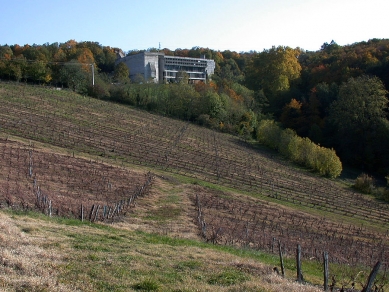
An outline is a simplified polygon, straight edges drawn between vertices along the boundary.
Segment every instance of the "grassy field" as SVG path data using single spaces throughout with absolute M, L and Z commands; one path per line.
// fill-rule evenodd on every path
M 365 281 L 371 266 L 378 260 L 382 260 L 385 268 L 389 256 L 387 239 L 389 224 L 388 205 L 354 192 L 346 181 L 321 178 L 304 169 L 300 169 L 258 145 L 250 144 L 230 135 L 215 132 L 180 121 L 169 119 L 126 107 L 80 96 L 71 92 L 0 82 L 0 203 L 4 210 L 20 210 L 2 212 L 1 265 L 0 287 L 10 291 L 153 291 L 317 291 L 314 286 L 300 286 L 292 281 L 296 276 L 294 254 L 297 243 L 302 246 L 304 278 L 310 283 L 322 286 L 321 253 L 329 251 L 331 275 L 336 276 L 337 286 L 350 287 L 354 276 L 359 289 Z M 280 240 L 285 258 L 287 280 L 277 277 L 271 269 L 279 264 L 276 241 Z M 145 187 L 148 178 L 152 182 Z M 38 215 L 37 209 L 46 215 Z
M 302 286 L 274 275 L 268 264 L 276 260 L 273 257 L 257 252 L 207 244 L 196 240 L 182 239 L 123 228 L 97 224 L 82 223 L 77 220 L 50 218 L 34 213 L 0 212 L 2 235 L 0 242 L 2 261 L 0 279 L 0 287 L 2 291 L 321 291 L 313 287 Z

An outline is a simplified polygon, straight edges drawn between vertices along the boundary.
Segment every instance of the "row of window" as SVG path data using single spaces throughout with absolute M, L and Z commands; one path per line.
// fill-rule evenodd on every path
M 190 79 L 205 79 L 206 77 L 204 73 L 190 73 L 188 74 Z M 164 77 L 169 78 L 176 78 L 177 76 L 177 72 L 174 72 L 168 71 L 164 73 Z
M 165 65 L 179 65 L 194 66 L 205 67 L 207 66 L 207 62 L 206 61 L 193 59 L 194 60 L 180 59 L 166 59 L 165 57 Z
M 164 69 L 167 70 L 177 71 L 194 72 L 205 72 L 205 70 L 206 68 L 191 67 L 185 66 L 180 66 L 166 65 Z

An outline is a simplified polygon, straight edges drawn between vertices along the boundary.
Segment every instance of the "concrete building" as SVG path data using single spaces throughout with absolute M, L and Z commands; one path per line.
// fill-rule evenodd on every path
M 142 52 L 137 54 L 124 57 L 120 57 L 116 60 L 116 64 L 123 61 L 129 69 L 130 73 L 130 77 L 133 81 L 140 75 L 146 81 L 152 81 L 156 83 L 161 83 L 174 82 L 179 79 L 181 75 L 180 72 L 185 72 L 187 75 L 191 84 L 200 81 L 206 82 L 209 77 L 214 74 L 215 66 L 214 60 L 202 58 L 194 58 L 171 56 L 167 56 L 163 53 L 147 52 Z

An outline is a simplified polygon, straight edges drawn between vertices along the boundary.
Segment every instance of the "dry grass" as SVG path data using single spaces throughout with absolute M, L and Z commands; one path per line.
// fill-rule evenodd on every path
M 264 283 L 268 283 L 263 287 L 266 289 L 273 292 L 283 292 L 287 291 L 306 292 L 316 292 L 322 291 L 322 289 L 315 287 L 314 287 L 307 285 L 302 285 L 297 283 L 293 281 L 287 280 L 277 275 L 273 274 L 264 277 Z
M 58 273 L 58 268 L 63 262 L 63 254 L 59 253 L 58 250 L 50 248 L 44 248 L 52 239 L 45 238 L 40 234 L 39 227 L 30 223 L 20 222 L 4 214 L 0 213 L 0 228 L 1 232 L 0 237 L 0 288 L 6 291 L 75 291 L 70 286 L 58 283 L 56 277 Z M 22 227 L 17 226 L 21 224 Z
M 68 221 L 56 223 L 54 219 L 0 213 L 0 227 L 1 231 L 0 242 L 1 251 L 0 280 L 0 291 L 127 291 L 138 290 L 142 288 L 159 291 L 320 291 L 314 287 L 300 285 L 274 275 L 271 267 L 249 258 L 237 256 L 194 241 L 170 241 L 167 237 L 102 226 L 83 224 L 73 227 Z

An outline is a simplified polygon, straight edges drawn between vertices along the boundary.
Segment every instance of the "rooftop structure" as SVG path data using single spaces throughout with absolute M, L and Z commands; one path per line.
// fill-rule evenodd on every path
M 167 56 L 163 53 L 142 52 L 137 54 L 116 59 L 116 63 L 123 62 L 126 64 L 130 72 L 130 78 L 133 80 L 140 76 L 146 81 L 152 81 L 156 83 L 160 83 L 175 82 L 182 78 L 181 72 L 186 72 L 189 83 L 195 83 L 199 81 L 206 82 L 209 77 L 214 74 L 215 64 L 214 60 L 202 58 L 194 58 L 171 56 Z

